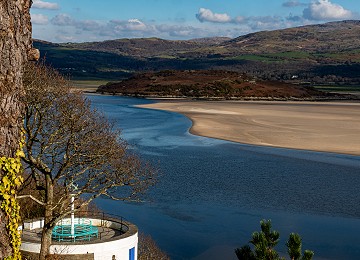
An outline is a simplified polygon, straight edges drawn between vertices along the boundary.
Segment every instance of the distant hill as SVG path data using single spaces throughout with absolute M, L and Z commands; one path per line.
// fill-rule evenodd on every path
M 280 30 L 268 31 L 264 31 L 241 36 L 226 42 L 221 46 L 237 53 L 251 53 L 255 54 L 266 53 L 297 52 L 305 52 L 310 54 L 314 53 L 345 52 L 349 53 L 355 51 L 355 59 L 360 60 L 359 47 L 360 49 L 360 21 L 356 20 L 348 20 L 350 21 L 332 22 L 323 24 L 298 27 Z
M 306 26 L 280 30 L 257 32 L 232 39 L 220 37 L 175 41 L 154 38 L 122 39 L 100 42 L 54 44 L 35 40 L 34 44 L 46 57 L 46 61 L 64 73 L 73 78 L 87 78 L 122 79 L 130 76 L 136 72 L 171 70 L 230 70 L 245 73 L 264 80 L 278 80 L 300 84 L 323 85 L 360 85 L 360 21 L 353 20 Z
M 165 40 L 157 38 L 139 38 L 135 39 L 124 39 L 112 40 L 101 42 L 93 42 L 83 43 L 67 44 L 66 47 L 76 49 L 106 52 L 129 56 L 147 57 L 166 56 L 177 55 L 178 52 L 184 51 L 188 51 L 196 49 L 202 46 L 202 44 L 195 41 L 175 41 Z
M 167 40 L 156 38 L 141 38 L 112 40 L 100 42 L 74 43 L 65 44 L 65 47 L 84 50 L 101 51 L 131 56 L 150 57 L 167 54 L 171 54 L 178 57 L 185 52 L 190 52 L 199 51 L 198 56 L 204 56 L 202 52 L 205 48 L 208 53 L 224 55 L 235 54 L 258 54 L 292 52 L 321 53 L 336 52 L 347 52 L 360 49 L 360 21 L 354 20 L 347 20 L 349 21 L 333 22 L 316 25 L 311 25 L 286 29 L 270 31 L 263 31 L 249 34 L 232 39 L 224 37 L 203 38 L 187 40 Z M 359 55 L 353 58 L 360 59 Z
M 147 57 L 145 58 L 154 57 L 177 58 L 181 53 L 195 51 L 199 51 L 201 48 L 219 45 L 224 42 L 230 40 L 230 38 L 222 37 L 213 37 L 209 38 L 203 38 L 187 40 L 166 40 L 158 38 L 144 38 L 124 39 L 112 40 L 100 42 L 74 43 L 65 44 L 67 48 L 95 51 L 99 51 L 113 53 L 128 56 Z
M 168 70 L 159 72 L 138 74 L 130 78 L 117 83 L 109 83 L 98 88 L 97 92 L 134 96 L 167 97 L 185 97 L 205 99 L 235 99 L 252 98 L 250 99 L 287 100 L 291 99 L 300 100 L 328 99 L 333 98 L 333 95 L 326 94 L 309 87 L 296 86 L 289 84 L 278 82 L 256 80 L 244 74 L 228 71 L 207 70 L 203 71 L 196 71 L 192 70 L 182 71 L 172 71 Z
M 230 40 L 232 39 L 228 37 L 207 37 L 205 38 L 200 38 L 190 39 L 189 41 L 201 43 L 211 45 L 220 45 L 220 44 Z

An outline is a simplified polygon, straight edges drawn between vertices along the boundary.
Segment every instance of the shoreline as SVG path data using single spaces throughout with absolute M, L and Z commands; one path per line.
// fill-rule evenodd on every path
M 354 102 L 327 102 L 265 101 L 200 101 L 178 100 L 156 100 L 157 103 L 137 106 L 139 107 L 169 111 L 183 114 L 193 122 L 189 130 L 191 134 L 239 143 L 253 145 L 333 153 L 360 156 L 360 103 Z
M 339 95 L 329 97 L 331 96 L 317 96 L 300 98 L 294 97 L 263 97 L 249 96 L 228 98 L 224 97 L 203 97 L 181 96 L 172 96 L 156 95 L 126 94 L 111 92 L 93 90 L 92 88 L 88 88 L 85 92 L 92 93 L 98 93 L 102 95 L 108 95 L 125 97 L 136 98 L 142 98 L 152 100 L 179 100 L 192 101 L 209 102 L 213 101 L 220 102 L 242 102 L 240 101 L 249 102 L 258 101 L 273 102 L 271 101 L 280 102 L 360 102 L 360 93 L 357 92 L 353 94 L 347 94 L 335 93 Z M 78 88 L 80 90 L 82 89 Z

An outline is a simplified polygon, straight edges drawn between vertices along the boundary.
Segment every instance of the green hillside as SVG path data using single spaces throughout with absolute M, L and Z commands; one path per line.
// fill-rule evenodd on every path
M 356 87 L 360 85 L 360 21 L 344 21 L 272 31 L 266 31 L 246 35 L 233 39 L 219 37 L 181 41 L 173 41 L 154 38 L 122 39 L 100 42 L 76 43 L 57 44 L 35 40 L 34 43 L 48 63 L 73 79 L 96 79 L 117 80 L 127 78 L 135 72 L 159 71 L 164 70 L 229 70 L 244 73 L 263 80 L 279 80 L 298 84 L 327 86 L 331 85 Z

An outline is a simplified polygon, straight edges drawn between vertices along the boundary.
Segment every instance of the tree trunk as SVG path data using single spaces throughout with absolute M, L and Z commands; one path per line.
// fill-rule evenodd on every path
M 39 259 L 41 260 L 45 260 L 46 256 L 50 254 L 50 250 L 52 235 L 52 230 L 55 224 L 53 219 L 53 202 L 54 196 L 53 191 L 54 189 L 51 177 L 48 173 L 45 178 L 46 180 L 46 190 L 45 203 L 46 201 L 45 209 L 45 213 L 44 226 L 42 232 L 40 255 Z
M 19 147 L 19 140 L 22 123 L 22 118 L 23 106 L 20 100 L 24 92 L 22 82 L 23 65 L 28 58 L 27 56 L 31 49 L 31 28 L 29 8 L 30 10 L 31 0 L 14 0 L 8 1 L 4 0 L 0 0 L 0 157 L 14 158 L 15 154 Z M 11 255 L 12 251 L 9 241 L 10 241 L 9 234 L 6 225 L 9 221 L 4 212 L 0 209 L 0 259 Z M 0 168 L 0 178 L 5 174 Z
M 52 229 L 46 228 L 44 227 L 42 232 L 41 247 L 40 253 L 39 260 L 45 260 L 46 258 L 50 253 L 50 249 L 52 237 Z

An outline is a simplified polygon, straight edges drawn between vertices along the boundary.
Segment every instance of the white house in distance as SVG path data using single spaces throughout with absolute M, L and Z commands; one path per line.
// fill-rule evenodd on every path
M 64 219 L 55 227 L 52 234 L 53 240 L 50 250 L 51 254 L 62 256 L 61 259 L 76 260 L 121 260 L 125 259 L 133 260 L 137 260 L 138 248 L 138 228 L 133 224 L 118 218 L 109 217 L 101 213 L 97 216 L 85 217 L 77 217 L 72 223 L 70 218 Z M 40 249 L 41 234 L 43 225 L 43 219 L 34 219 L 36 220 L 26 221 L 23 226 L 21 251 L 24 259 L 37 259 Z

